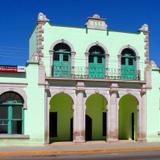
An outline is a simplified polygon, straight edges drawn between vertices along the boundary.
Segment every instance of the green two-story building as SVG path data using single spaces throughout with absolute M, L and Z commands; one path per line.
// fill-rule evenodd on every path
M 88 18 L 84 27 L 80 27 L 60 26 L 51 24 L 43 13 L 39 13 L 36 25 L 30 37 L 29 44 L 29 59 L 23 71 L 17 71 L 13 72 L 13 67 L 0 70 L 0 145 L 35 145 L 46 144 L 59 141 L 72 141 L 76 143 L 80 143 L 93 140 L 104 140 L 107 142 L 113 142 L 121 140 L 142 141 L 160 141 L 160 84 L 159 68 L 154 63 L 149 61 L 149 36 L 148 25 L 144 24 L 135 33 L 110 30 L 104 19 L 97 15 Z M 153 124 L 154 120 L 157 123 Z

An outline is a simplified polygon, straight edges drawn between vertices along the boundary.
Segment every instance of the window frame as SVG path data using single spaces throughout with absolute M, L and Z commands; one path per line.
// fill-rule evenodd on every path
M 21 121 L 22 125 L 21 123 L 22 127 L 21 125 L 21 133 L 18 134 L 20 135 L 24 134 L 24 109 L 22 104 L 1 104 L 0 107 L 8 107 L 8 116 L 6 120 L 8 120 L 8 126 L 7 124 L 8 128 L 7 130 L 9 131 L 6 133 L 0 133 L 1 136 L 3 134 L 8 135 L 12 135 L 13 134 L 13 130 L 11 129 L 13 129 L 12 122 L 14 121 L 18 121 L 16 120 Z M 22 115 L 21 114 L 21 119 L 13 119 L 13 107 L 14 107 L 18 106 L 16 107 L 20 106 L 22 111 L 21 113 Z M 2 119 L 0 119 L 0 120 L 4 120 Z M 14 133 L 17 134 L 19 133 Z

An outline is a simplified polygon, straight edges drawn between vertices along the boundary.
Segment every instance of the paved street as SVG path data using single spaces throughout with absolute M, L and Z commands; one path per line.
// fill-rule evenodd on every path
M 93 142 L 88 142 L 81 144 L 77 144 L 70 142 L 59 142 L 48 145 L 40 146 L 29 146 L 31 147 L 20 146 L 0 147 L 0 160 L 53 160 L 77 160 L 81 159 L 86 160 L 97 160 L 95 159 L 102 160 L 155 160 L 160 160 L 160 143 L 142 143 L 127 141 L 120 141 L 116 143 L 107 143 L 104 141 L 91 141 Z
M 137 151 L 119 152 L 101 153 L 91 153 L 75 154 L 71 154 L 57 155 L 53 154 L 49 155 L 39 155 L 21 156 L 9 156 L 11 157 L 1 156 L 0 159 L 6 160 L 39 160 L 81 160 L 79 159 L 88 160 L 97 160 L 95 159 L 102 160 L 160 160 L 160 151 L 157 151 L 151 150 L 149 151 Z

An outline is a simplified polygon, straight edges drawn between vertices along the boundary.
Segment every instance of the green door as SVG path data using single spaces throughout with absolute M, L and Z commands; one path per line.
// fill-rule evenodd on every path
M 104 54 L 102 54 L 99 52 L 92 52 L 89 56 L 89 78 L 94 78 L 101 79 L 105 78 L 105 59 Z
M 122 55 L 121 62 L 121 79 L 124 80 L 136 80 L 136 60 L 135 56 L 131 55 L 132 54 L 124 53 L 126 54 Z
M 53 68 L 53 76 L 59 78 L 57 77 L 66 78 L 64 77 L 69 78 L 71 75 L 71 65 L 70 61 L 71 57 L 70 56 L 70 52 L 69 52 L 62 50 L 58 50 L 60 51 L 55 51 L 54 53 Z

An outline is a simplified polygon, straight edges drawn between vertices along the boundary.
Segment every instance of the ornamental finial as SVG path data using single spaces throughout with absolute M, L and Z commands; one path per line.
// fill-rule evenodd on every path
M 50 20 L 46 18 L 46 15 L 42 12 L 41 11 L 38 15 L 38 19 L 37 20 L 41 22 L 46 22 Z
M 148 32 L 149 31 L 149 27 L 148 24 L 143 24 L 139 30 L 140 31 L 144 32 Z

